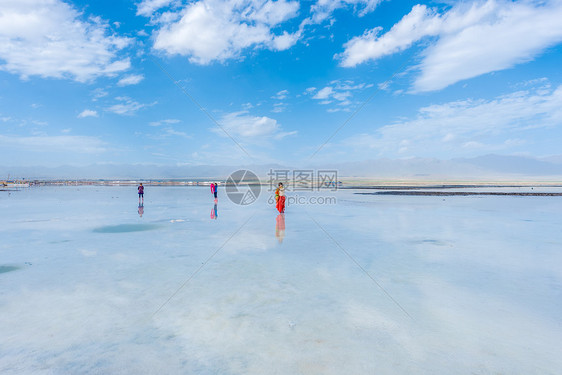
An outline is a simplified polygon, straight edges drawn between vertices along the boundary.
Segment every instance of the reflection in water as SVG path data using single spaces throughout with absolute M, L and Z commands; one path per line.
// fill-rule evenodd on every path
M 211 216 L 210 214 L 211 219 L 215 219 L 215 221 L 218 217 L 217 200 L 215 200 L 214 206 L 212 210 L 211 211 Z
M 138 207 L 138 213 L 141 218 L 144 212 L 144 207 L 143 203 L 140 203 Z
M 276 218 L 276 233 L 275 233 L 277 240 L 278 238 L 279 243 L 282 243 L 285 235 L 285 217 L 283 213 L 280 213 Z
M 354 190 L 338 190 L 337 210 L 325 205 L 309 205 L 287 215 L 293 228 L 287 244 L 275 244 L 287 218 L 266 206 L 267 196 L 246 207 L 228 203 L 219 222 L 205 217 L 205 210 L 215 206 L 207 188 L 159 187 L 153 210 L 146 219 L 130 215 L 134 197 L 127 203 L 109 204 L 125 188 L 116 186 L 92 187 L 54 186 L 17 193 L 10 202 L 2 201 L 0 224 L 0 331 L 0 374 L 123 373 L 125 359 L 130 373 L 245 375 L 367 375 L 561 374 L 562 358 L 556 349 L 562 341 L 561 294 L 562 200 L 531 197 L 458 198 L 444 205 L 428 202 L 427 197 L 396 199 L 354 195 Z M 391 299 L 395 299 L 414 319 L 410 319 Z M 52 222 L 25 222 L 51 217 Z M 271 237 L 271 220 L 274 226 L 274 241 Z M 68 238 L 71 242 L 51 244 Z M 304 209 L 319 223 L 313 223 Z

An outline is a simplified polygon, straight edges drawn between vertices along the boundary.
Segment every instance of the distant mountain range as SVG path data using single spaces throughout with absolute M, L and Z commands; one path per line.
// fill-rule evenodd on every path
M 271 170 L 318 169 L 338 170 L 338 177 L 355 177 L 415 179 L 438 179 L 445 178 L 452 179 L 537 178 L 541 177 L 562 179 L 562 155 L 539 159 L 521 156 L 508 156 L 491 154 L 472 158 L 461 158 L 445 160 L 421 158 L 401 159 L 380 159 L 355 162 L 345 162 L 328 165 L 320 165 L 298 166 L 273 164 L 269 165 L 212 166 L 204 165 L 186 165 L 180 166 L 141 164 L 97 164 L 85 166 L 63 166 L 51 168 L 41 167 L 14 167 L 0 166 L 0 180 L 10 178 L 34 180 L 63 179 L 108 179 L 112 180 L 125 179 L 139 180 L 144 179 L 224 179 L 234 171 L 240 169 L 248 169 L 265 179 Z
M 553 157 L 542 159 L 535 159 L 526 157 L 514 156 L 505 156 L 492 154 L 469 159 L 455 159 L 455 161 L 467 163 L 494 172 L 535 176 L 562 175 L 562 156 Z

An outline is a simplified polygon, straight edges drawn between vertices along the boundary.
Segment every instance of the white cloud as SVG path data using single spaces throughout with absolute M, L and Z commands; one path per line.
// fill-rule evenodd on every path
M 90 81 L 101 76 L 112 76 L 130 68 L 129 58 L 120 58 L 117 54 L 131 43 L 131 39 L 107 34 L 109 25 L 98 17 L 91 17 L 85 21 L 81 20 L 82 15 L 70 5 L 60 0 L 19 0 L 9 1 L 3 0 L 0 9 L 0 57 L 3 61 L 0 69 L 20 76 L 25 79 L 30 76 L 35 76 L 73 79 L 80 82 Z
M 331 108 L 327 111 L 334 112 L 344 110 L 342 107 L 347 107 L 354 103 L 350 100 L 353 95 L 353 91 L 361 90 L 372 87 L 372 84 L 356 84 L 352 81 L 336 81 L 338 80 L 330 82 L 330 85 L 318 90 L 314 88 L 308 88 L 305 93 L 309 95 L 314 94 L 311 99 L 319 100 L 320 104 L 327 105 L 335 102 L 340 108 Z
M 423 5 L 415 5 L 411 12 L 384 34 L 379 36 L 382 29 L 378 27 L 367 31 L 364 35 L 352 39 L 344 45 L 345 51 L 339 56 L 342 66 L 350 67 L 407 49 L 417 42 L 428 37 L 435 37 L 436 41 L 424 50 L 422 61 L 419 66 L 421 73 L 415 80 L 414 91 L 427 91 L 438 90 L 459 81 L 491 72 L 509 68 L 517 64 L 531 60 L 548 47 L 562 42 L 562 2 L 557 0 L 542 2 L 518 2 L 489 0 L 475 2 L 470 5 L 462 2 L 442 14 Z
M 221 126 L 230 134 L 246 138 L 249 137 L 253 137 L 270 136 L 279 131 L 280 126 L 275 119 L 264 116 L 260 117 L 248 115 L 247 112 L 243 111 L 228 114 L 222 117 Z
M 150 24 L 159 26 L 154 35 L 154 49 L 166 52 L 166 54 L 187 56 L 191 62 L 204 65 L 216 61 L 223 61 L 243 56 L 243 52 L 258 49 L 267 49 L 275 51 L 287 50 L 296 44 L 302 36 L 306 26 L 320 23 L 330 18 L 337 9 L 352 9 L 361 16 L 373 11 L 382 0 L 318 0 L 312 5 L 301 9 L 299 1 L 285 0 L 197 0 L 183 4 L 177 0 L 143 0 L 137 6 L 137 14 L 150 17 Z M 283 24 L 297 17 L 300 12 L 306 14 L 306 18 L 297 26 L 291 24 L 284 30 Z
M 79 118 L 92 117 L 98 117 L 98 115 L 97 111 L 93 110 L 86 109 L 80 113 L 77 117 Z
M 144 79 L 144 75 L 127 75 L 120 79 L 117 84 L 119 86 L 135 85 L 139 83 Z
M 287 132 L 280 132 L 276 133 L 273 137 L 274 139 L 279 140 L 289 136 L 297 135 L 298 133 L 298 131 L 291 131 Z
M 287 106 L 287 104 L 282 102 L 278 102 L 280 103 L 275 103 L 273 106 L 272 112 L 277 113 L 281 113 L 285 111 Z
M 323 100 L 327 99 L 334 93 L 334 89 L 331 87 L 328 86 L 321 89 L 313 96 L 313 99 Z
M 331 17 L 332 13 L 336 10 L 350 6 L 360 9 L 359 14 L 361 16 L 373 11 L 382 0 L 318 0 L 315 4 L 311 6 L 311 12 L 312 14 L 311 21 L 315 23 L 319 23 Z
M 239 57 L 242 51 L 249 48 L 265 48 L 273 50 L 284 50 L 289 48 L 297 42 L 300 36 L 300 30 L 293 33 L 284 31 L 279 34 L 272 33 L 272 29 L 284 22 L 296 16 L 300 4 L 296 1 L 280 0 L 276 1 L 266 0 L 201 0 L 189 4 L 178 13 L 174 13 L 167 18 L 160 18 L 161 27 L 155 34 L 154 48 L 165 52 L 171 55 L 177 54 L 187 56 L 191 62 L 199 64 L 208 64 L 214 61 L 223 61 L 227 59 Z
M 171 124 L 179 123 L 181 121 L 177 119 L 165 119 L 163 120 L 150 122 L 149 125 L 152 126 L 156 126 L 154 127 L 161 126 L 166 124 L 170 125 Z
M 117 97 L 116 99 L 122 102 L 111 106 L 107 108 L 107 112 L 108 111 L 121 115 L 133 115 L 139 110 L 150 105 L 139 103 L 127 97 Z
M 108 92 L 102 89 L 102 88 L 98 88 L 92 91 L 93 101 L 97 101 L 99 99 L 108 95 Z
M 180 131 L 177 130 L 171 127 L 164 127 L 166 128 L 162 128 L 157 132 L 159 133 L 151 134 L 144 134 L 146 137 L 157 140 L 166 140 L 172 138 L 178 139 L 176 138 L 192 139 L 193 137 L 187 133 Z M 143 133 L 138 133 L 141 134 Z
M 287 98 L 289 94 L 289 90 L 282 90 L 278 92 L 271 98 L 274 99 L 279 100 L 280 102 L 274 103 L 273 106 L 272 112 L 275 113 L 281 113 L 286 110 L 287 105 L 284 101 L 283 103 L 282 101 Z
M 281 90 L 272 97 L 273 99 L 282 100 L 286 99 L 289 93 L 289 91 L 287 90 Z
M 509 151 L 520 151 L 516 148 L 528 142 L 533 142 L 533 130 L 558 126 L 562 123 L 562 85 L 555 90 L 539 88 L 533 90 L 516 92 L 490 100 L 466 100 L 428 106 L 420 109 L 415 119 L 402 121 L 383 126 L 373 133 L 361 134 L 343 141 L 346 148 L 360 149 L 376 154 L 369 156 L 386 157 L 407 156 L 426 157 L 448 157 L 472 156 L 486 152 Z
M 279 123 L 274 119 L 264 116 L 261 117 L 249 115 L 247 111 L 242 111 L 240 112 L 230 113 L 223 116 L 220 122 L 221 126 L 230 136 L 243 138 L 245 140 L 253 140 L 257 141 L 269 138 L 280 139 L 290 135 L 296 134 L 296 131 L 290 132 L 283 132 Z M 221 129 L 214 129 L 213 131 L 220 135 L 226 136 Z
M 0 145 L 16 147 L 20 150 L 25 149 L 37 152 L 58 152 L 65 151 L 79 153 L 99 153 L 105 151 L 104 144 L 101 140 L 95 137 L 81 136 L 31 136 L 27 137 L 13 136 L 8 136 L 0 135 Z
M 44 121 L 34 120 L 33 119 L 32 124 L 37 125 L 43 127 L 43 126 L 47 126 L 48 124 L 48 123 Z
M 137 4 L 137 15 L 145 16 L 148 17 L 152 16 L 154 12 L 161 8 L 165 7 L 175 1 L 173 0 L 143 0 Z
M 192 137 L 188 134 L 184 132 L 178 131 L 172 128 L 166 128 L 165 130 L 164 128 L 165 134 L 165 135 L 169 136 L 185 138 L 186 139 L 191 139 Z

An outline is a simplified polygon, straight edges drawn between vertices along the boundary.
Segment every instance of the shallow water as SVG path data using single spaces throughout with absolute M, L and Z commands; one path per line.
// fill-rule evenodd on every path
M 144 224 L 121 224 L 119 225 L 114 225 L 98 227 L 93 229 L 93 232 L 100 233 L 119 233 L 136 232 L 152 230 L 158 229 L 159 227 L 158 225 Z
M 5 273 L 15 271 L 19 269 L 19 267 L 12 266 L 8 265 L 0 265 L 0 274 L 3 273 Z
M 0 262 L 0 287 L 0 373 L 5 374 L 57 374 L 82 373 L 141 374 L 439 374 L 559 374 L 562 364 L 558 349 L 562 336 L 562 197 L 464 197 L 366 196 L 353 194 L 353 190 L 321 192 L 320 196 L 336 198 L 328 204 L 304 204 L 316 193 L 288 192 L 291 204 L 283 218 L 268 202 L 271 193 L 264 191 L 256 203 L 241 207 L 230 202 L 220 187 L 217 208 L 207 187 L 146 187 L 144 205 L 139 207 L 135 187 L 85 187 L 34 187 L 0 195 Z

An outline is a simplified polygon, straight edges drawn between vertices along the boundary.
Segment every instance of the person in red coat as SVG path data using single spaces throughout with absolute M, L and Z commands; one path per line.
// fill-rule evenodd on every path
M 285 194 L 285 190 L 283 184 L 284 183 L 279 183 L 278 187 L 276 190 L 276 200 L 277 202 L 276 207 L 279 212 L 280 213 L 284 213 L 285 207 L 285 201 L 286 199 Z

